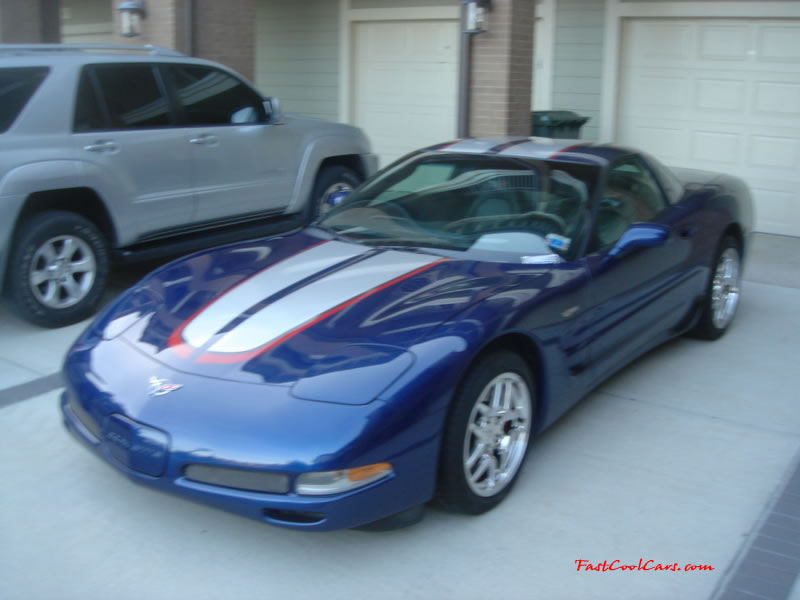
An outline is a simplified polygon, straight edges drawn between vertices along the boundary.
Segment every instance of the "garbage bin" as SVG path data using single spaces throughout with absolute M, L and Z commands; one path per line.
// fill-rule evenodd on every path
M 532 121 L 532 135 L 542 137 L 568 139 L 578 139 L 580 136 L 580 128 L 590 119 L 571 111 L 552 111 L 535 111 L 531 113 Z

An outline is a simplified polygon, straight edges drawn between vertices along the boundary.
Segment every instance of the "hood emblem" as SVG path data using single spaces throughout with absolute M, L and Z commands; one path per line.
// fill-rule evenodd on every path
M 166 380 L 151 376 L 149 379 L 149 385 L 148 396 L 152 397 L 165 395 L 171 392 L 180 389 L 184 385 L 171 383 Z

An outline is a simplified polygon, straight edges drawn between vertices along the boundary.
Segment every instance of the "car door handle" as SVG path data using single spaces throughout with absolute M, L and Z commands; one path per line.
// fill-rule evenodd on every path
M 692 237 L 699 229 L 695 226 L 690 226 L 685 228 L 680 231 L 680 237 L 686 239 Z
M 119 146 L 115 142 L 111 141 L 104 141 L 100 140 L 92 144 L 84 146 L 85 151 L 100 153 L 115 154 L 119 151 Z
M 218 141 L 217 137 L 212 135 L 207 134 L 203 134 L 197 137 L 189 139 L 190 144 L 209 146 L 217 145 Z

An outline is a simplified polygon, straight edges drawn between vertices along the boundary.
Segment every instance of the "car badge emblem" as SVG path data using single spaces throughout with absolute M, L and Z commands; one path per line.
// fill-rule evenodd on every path
M 171 392 L 180 389 L 184 385 L 171 383 L 166 380 L 151 376 L 149 380 L 150 388 L 149 386 L 148 396 L 152 397 L 165 395 Z

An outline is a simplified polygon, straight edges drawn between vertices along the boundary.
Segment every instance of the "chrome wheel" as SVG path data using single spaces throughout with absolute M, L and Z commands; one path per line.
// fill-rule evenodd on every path
M 525 380 L 515 372 L 504 372 L 492 379 L 482 390 L 471 411 L 463 446 L 463 467 L 467 483 L 472 492 L 481 497 L 495 496 L 511 482 L 523 461 L 528 443 L 531 418 L 531 395 Z
M 343 181 L 339 181 L 327 187 L 322 194 L 319 201 L 320 202 L 319 209 L 319 215 L 324 215 L 332 209 L 333 207 L 328 204 L 328 200 L 333 193 L 340 192 L 352 192 L 354 188 L 353 186 Z
M 711 300 L 712 322 L 717 329 L 724 329 L 729 325 L 735 314 L 740 296 L 740 263 L 739 254 L 735 247 L 727 247 L 720 256 L 713 277 L 711 293 Z
M 97 272 L 95 256 L 89 245 L 79 237 L 71 235 L 61 235 L 49 239 L 36 250 L 30 264 L 29 279 L 31 291 L 38 302 L 49 308 L 62 309 L 75 305 L 85 298 L 92 288 Z

